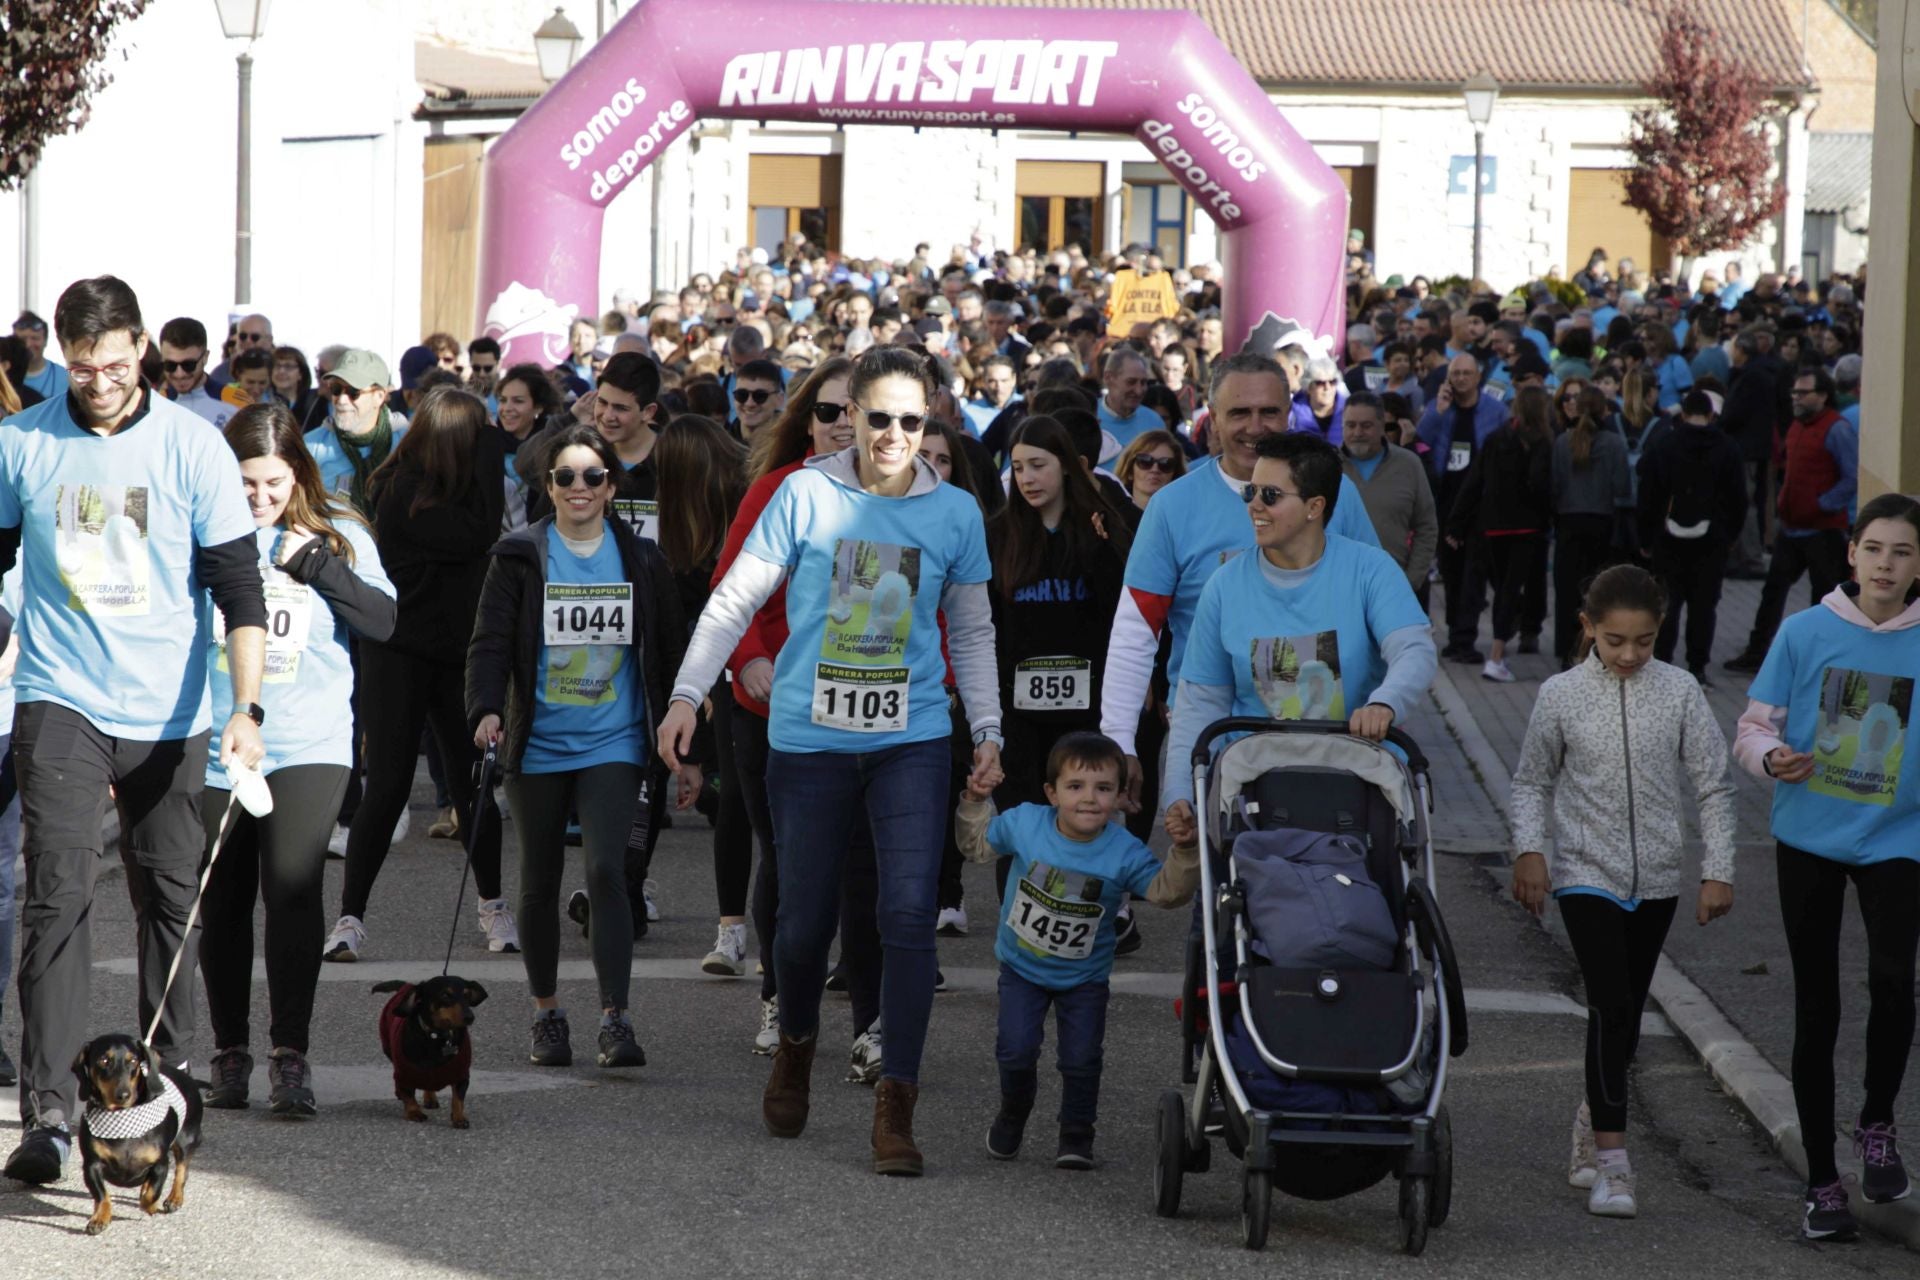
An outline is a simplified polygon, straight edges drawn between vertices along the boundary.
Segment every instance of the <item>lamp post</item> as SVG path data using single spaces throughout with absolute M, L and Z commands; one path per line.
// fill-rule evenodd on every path
M 251 302 L 251 234 L 250 193 L 251 167 L 251 45 L 263 32 L 271 0 L 214 0 L 224 35 L 231 40 L 245 40 L 247 44 L 237 59 L 238 89 L 236 183 L 235 304 L 243 305 Z
M 1497 82 L 1483 70 L 1465 83 L 1463 91 L 1467 112 L 1474 129 L 1475 141 L 1474 164 L 1472 273 L 1474 282 L 1482 277 L 1482 223 L 1484 134 L 1500 90 Z
M 569 20 L 562 6 L 556 6 L 554 12 L 534 33 L 535 50 L 540 73 L 544 81 L 549 84 L 555 83 L 571 69 L 583 42 L 583 35 Z

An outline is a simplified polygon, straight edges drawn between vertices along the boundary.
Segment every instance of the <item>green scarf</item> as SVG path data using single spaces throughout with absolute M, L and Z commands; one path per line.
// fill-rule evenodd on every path
M 383 404 L 373 430 L 360 436 L 349 435 L 335 421 L 334 428 L 336 437 L 352 468 L 353 474 L 349 495 L 354 508 L 369 520 L 373 517 L 367 494 L 367 483 L 370 475 L 385 461 L 391 450 L 393 438 L 388 407 Z

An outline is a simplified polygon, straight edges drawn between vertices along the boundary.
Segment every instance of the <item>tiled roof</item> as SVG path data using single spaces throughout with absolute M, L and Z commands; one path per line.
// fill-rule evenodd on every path
M 1189 0 L 972 0 L 998 6 L 1122 10 L 1194 10 L 1256 78 L 1271 85 L 1351 83 L 1380 87 L 1455 87 L 1484 69 L 1506 88 L 1634 90 L 1653 74 L 1660 21 L 1661 0 Z M 1773 88 L 1809 86 L 1795 27 L 1779 0 L 1693 0 L 1707 24 Z
M 518 103 L 523 106 L 540 96 L 547 87 L 533 60 L 520 61 L 421 40 L 415 44 L 415 78 L 429 102 Z
M 1837 213 L 1856 209 L 1866 201 L 1870 189 L 1872 146 L 1872 135 L 1868 133 L 1810 133 L 1806 204 L 1808 213 Z

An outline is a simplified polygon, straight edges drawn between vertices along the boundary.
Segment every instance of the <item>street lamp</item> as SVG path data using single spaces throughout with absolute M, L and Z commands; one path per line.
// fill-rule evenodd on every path
M 237 57 L 238 91 L 236 193 L 235 304 L 243 305 L 250 302 L 251 232 L 250 224 L 251 130 L 250 107 L 252 62 L 251 45 L 263 32 L 271 0 L 214 0 L 224 35 L 231 40 L 245 40 L 248 44 Z
M 1467 112 L 1475 133 L 1473 216 L 1472 280 L 1480 281 L 1482 269 L 1482 223 L 1484 132 L 1492 114 L 1499 91 L 1498 83 L 1483 70 L 1465 83 L 1463 91 Z
M 582 33 L 570 22 L 562 6 L 556 6 L 555 12 L 533 33 L 538 66 L 543 80 L 549 84 L 556 82 L 571 69 L 583 41 Z

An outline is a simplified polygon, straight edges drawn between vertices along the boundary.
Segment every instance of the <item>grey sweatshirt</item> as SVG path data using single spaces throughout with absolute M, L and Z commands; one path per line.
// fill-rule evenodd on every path
M 1554 441 L 1552 460 L 1552 483 L 1553 509 L 1556 515 L 1590 514 L 1612 516 L 1621 508 L 1633 506 L 1632 484 L 1625 441 L 1615 430 L 1604 428 L 1595 433 L 1588 464 L 1575 467 L 1572 452 L 1572 432 L 1564 433 Z

